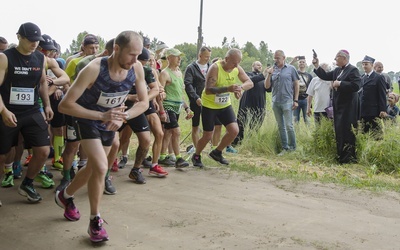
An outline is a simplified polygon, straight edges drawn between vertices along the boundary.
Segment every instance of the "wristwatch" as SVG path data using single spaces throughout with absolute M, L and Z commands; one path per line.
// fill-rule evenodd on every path
M 294 102 L 298 103 L 298 100 L 294 100 Z

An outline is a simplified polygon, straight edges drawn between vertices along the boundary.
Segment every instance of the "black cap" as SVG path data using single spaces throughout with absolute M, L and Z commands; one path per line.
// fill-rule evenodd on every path
M 55 48 L 56 47 L 58 52 L 62 53 L 61 52 L 61 48 L 60 44 L 58 44 L 53 38 L 53 43 Z
M 94 44 L 99 44 L 98 38 L 95 35 L 89 34 L 85 36 L 83 43 L 84 46 Z
M 143 46 L 149 46 L 151 43 L 149 38 L 148 37 L 144 37 L 143 40 Z
M 150 54 L 147 48 L 143 47 L 142 52 L 138 57 L 138 60 L 144 61 L 148 61 L 150 58 Z
M 362 61 L 363 62 L 369 62 L 373 64 L 375 60 L 375 59 L 366 55 Z
M 40 41 L 39 44 L 40 47 L 45 50 L 57 50 L 57 49 L 54 45 L 54 43 L 52 39 L 49 35 L 43 34 L 42 37 L 44 40 L 45 41 Z
M 40 28 L 35 24 L 30 22 L 28 22 L 21 25 L 17 33 L 18 34 L 26 38 L 31 42 L 44 41 L 44 40 L 42 37 Z

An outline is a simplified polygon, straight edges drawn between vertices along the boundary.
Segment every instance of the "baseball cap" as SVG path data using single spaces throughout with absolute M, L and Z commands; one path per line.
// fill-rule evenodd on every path
M 171 55 L 176 56 L 180 56 L 185 55 L 182 52 L 177 49 L 173 48 L 168 48 L 167 50 L 166 48 L 165 55 L 167 57 L 169 57 Z
M 53 43 L 55 48 L 56 47 L 58 52 L 62 53 L 61 52 L 61 48 L 60 44 L 58 44 L 53 38 Z
M 368 62 L 373 64 L 375 61 L 375 59 L 371 57 L 366 55 L 362 61 L 364 63 L 365 62 L 369 63 Z
M 143 46 L 142 53 L 138 56 L 138 60 L 144 61 L 148 61 L 150 59 L 150 55 L 148 49 L 144 47 Z
M 28 23 L 24 23 L 20 26 L 18 32 L 16 33 L 20 35 L 23 37 L 27 38 L 27 39 L 32 42 L 43 41 L 45 40 L 42 37 L 40 28 L 35 24 L 30 22 L 26 22 Z
M 87 34 L 89 35 L 86 35 L 83 42 L 83 46 L 89 45 L 92 44 L 99 44 L 99 42 L 96 36 L 91 34 Z
M 168 48 L 168 46 L 163 42 L 161 41 L 157 43 L 156 47 L 156 51 L 157 51 Z
M 54 45 L 54 43 L 52 39 L 49 35 L 43 34 L 42 37 L 44 41 L 40 41 L 39 44 L 40 47 L 45 50 L 57 50 L 57 49 Z
M 150 39 L 147 37 L 143 37 L 143 46 L 147 46 L 151 44 Z

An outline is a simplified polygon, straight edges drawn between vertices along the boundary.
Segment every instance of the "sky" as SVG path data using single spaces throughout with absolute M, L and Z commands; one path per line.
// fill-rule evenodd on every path
M 311 64 L 313 48 L 317 52 L 320 62 L 334 63 L 333 59 L 339 49 L 347 49 L 350 54 L 350 63 L 355 64 L 363 59 L 366 54 L 383 63 L 385 72 L 400 72 L 400 31 L 397 30 L 399 10 L 394 7 L 394 2 L 387 0 L 374 1 L 370 0 L 359 1 L 343 0 L 328 1 L 320 0 L 288 0 L 284 1 L 256 0 L 251 1 L 231 0 L 203 0 L 202 30 L 205 44 L 209 46 L 221 46 L 224 36 L 230 41 L 234 38 L 240 47 L 249 41 L 257 47 L 263 40 L 271 51 L 282 49 L 288 57 L 306 55 L 307 63 Z M 152 39 L 155 37 L 164 42 L 170 47 L 187 42 L 197 44 L 201 0 L 169 0 L 131 1 L 115 0 L 104 5 L 99 1 L 86 0 L 52 1 L 47 0 L 37 1 L 20 0 L 16 2 L 5 0 L 2 4 L 0 19 L 0 36 L 4 37 L 11 43 L 17 43 L 16 31 L 23 22 L 33 22 L 41 28 L 43 34 L 48 34 L 60 44 L 63 52 L 81 32 L 87 31 L 108 40 L 118 35 L 121 31 L 128 30 L 140 31 Z

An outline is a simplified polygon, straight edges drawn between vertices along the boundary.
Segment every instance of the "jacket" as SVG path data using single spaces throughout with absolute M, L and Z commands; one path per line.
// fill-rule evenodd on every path
M 201 71 L 199 67 L 195 61 L 188 65 L 185 71 L 184 78 L 184 80 L 185 90 L 191 103 L 196 102 L 197 99 L 202 97 L 201 96 L 203 89 L 204 91 L 205 85 L 205 76 Z M 209 69 L 211 63 L 207 63 Z

